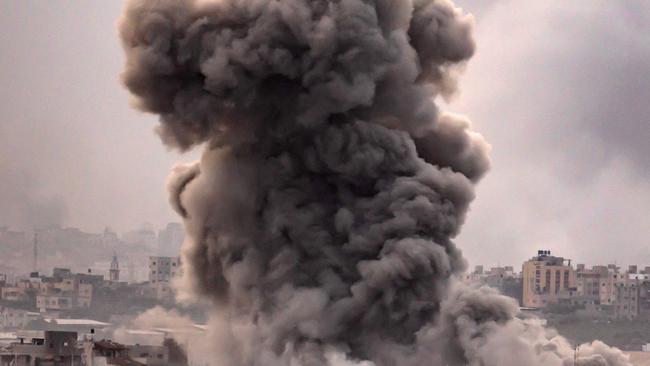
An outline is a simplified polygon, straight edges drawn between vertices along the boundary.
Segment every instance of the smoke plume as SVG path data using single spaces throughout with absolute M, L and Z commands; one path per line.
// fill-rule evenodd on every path
M 488 289 L 468 287 L 454 278 L 466 268 L 465 260 L 451 239 L 458 233 L 474 195 L 474 185 L 489 168 L 488 146 L 466 118 L 439 111 L 433 99 L 448 96 L 455 92 L 455 76 L 474 52 L 471 18 L 447 0 L 264 0 L 174 1 L 129 1 L 119 28 L 127 58 L 123 79 L 140 109 L 160 115 L 159 133 L 165 145 L 185 151 L 199 145 L 206 147 L 200 162 L 176 167 L 170 180 L 171 204 L 184 219 L 188 237 L 183 249 L 184 271 L 182 297 L 212 301 L 218 314 L 219 340 L 212 364 L 221 366 L 326 365 L 424 366 L 435 365 L 573 365 L 575 353 L 567 341 L 532 321 L 518 320 L 515 302 Z M 597 342 L 582 346 L 579 365 L 629 365 L 622 353 Z

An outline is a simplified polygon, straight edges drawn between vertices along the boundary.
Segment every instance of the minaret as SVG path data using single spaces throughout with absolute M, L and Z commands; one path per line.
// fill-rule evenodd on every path
M 119 282 L 119 271 L 120 273 L 119 267 L 119 263 L 116 255 L 115 252 L 110 266 L 109 275 L 109 277 L 111 282 Z

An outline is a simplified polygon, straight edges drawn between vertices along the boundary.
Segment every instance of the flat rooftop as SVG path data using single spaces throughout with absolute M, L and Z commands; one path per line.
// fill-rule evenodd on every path
M 109 326 L 112 324 L 89 319 L 55 319 L 51 318 L 49 319 L 44 319 L 47 323 L 60 325 L 75 326 L 89 326 L 104 327 Z

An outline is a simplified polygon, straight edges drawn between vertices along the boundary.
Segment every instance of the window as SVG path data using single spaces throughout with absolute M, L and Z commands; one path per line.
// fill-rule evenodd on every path
M 569 271 L 564 270 L 563 283 L 563 287 L 565 288 L 569 288 Z

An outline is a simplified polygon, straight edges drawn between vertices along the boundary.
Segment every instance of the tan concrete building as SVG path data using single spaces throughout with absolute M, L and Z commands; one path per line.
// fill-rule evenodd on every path
M 26 300 L 27 298 L 26 292 L 25 288 L 19 287 L 2 287 L 0 297 L 2 300 L 15 301 L 19 301 Z
M 575 272 L 570 264 L 570 260 L 565 260 L 564 258 L 552 256 L 550 251 L 546 250 L 539 250 L 538 255 L 525 262 L 522 267 L 523 294 L 522 302 L 524 307 L 541 308 L 551 304 L 557 303 L 560 297 L 564 294 L 576 291 L 576 277 Z
M 576 273 L 576 282 L 577 292 L 579 296 L 594 298 L 594 300 L 600 302 L 600 275 L 599 273 L 587 270 L 583 270 Z
M 79 283 L 77 288 L 76 295 L 76 307 L 90 307 L 92 302 L 93 288 L 93 284 Z
M 38 295 L 36 298 L 36 306 L 42 313 L 50 311 L 54 311 L 71 310 L 73 307 L 73 298 L 71 294 L 49 294 L 47 295 Z
M 606 266 L 593 266 L 592 269 L 593 272 L 599 273 L 599 300 L 601 304 L 606 305 L 611 305 L 615 302 L 616 298 L 615 284 L 616 284 L 622 274 L 619 273 L 618 268 L 614 265 L 608 265 Z
M 42 277 L 36 301 L 36 305 L 42 312 L 50 310 L 69 310 L 80 307 L 90 307 L 92 302 L 94 284 L 101 284 L 103 280 L 102 276 L 83 274 L 72 275 L 69 270 L 57 268 L 53 277 Z

